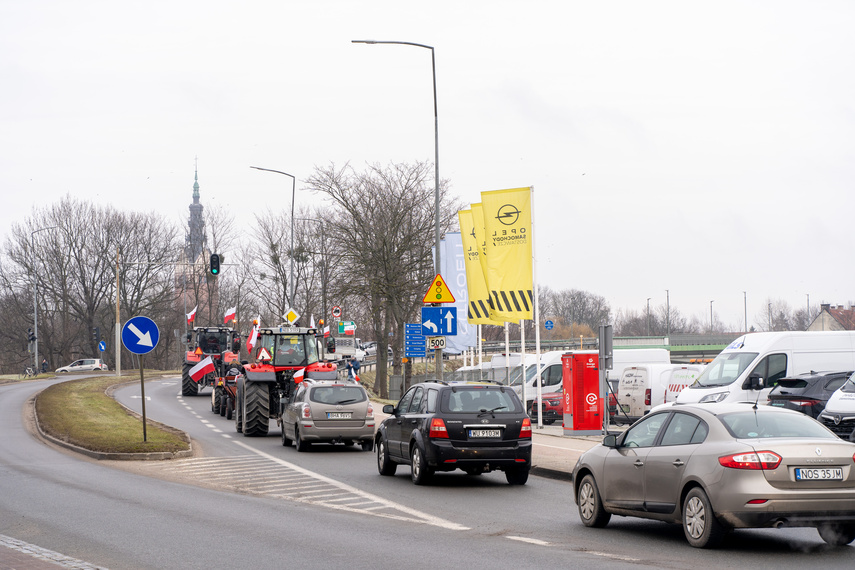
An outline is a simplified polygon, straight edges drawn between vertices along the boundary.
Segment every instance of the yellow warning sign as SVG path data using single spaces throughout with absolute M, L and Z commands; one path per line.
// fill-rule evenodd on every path
M 433 280 L 426 294 L 423 299 L 423 303 L 455 303 L 455 298 L 440 274 L 437 274 Z

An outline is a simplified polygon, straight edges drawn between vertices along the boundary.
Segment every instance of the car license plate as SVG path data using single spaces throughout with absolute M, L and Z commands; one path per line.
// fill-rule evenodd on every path
M 501 437 L 501 431 L 497 429 L 470 429 L 469 432 L 469 438 L 497 438 Z
M 823 480 L 842 480 L 843 478 L 842 468 L 795 468 L 795 474 L 796 480 L 800 481 Z
M 780 407 L 784 407 L 784 405 L 785 405 L 783 401 L 772 401 L 769 403 L 773 406 Z
M 351 419 L 352 415 L 352 412 L 327 412 L 327 419 Z

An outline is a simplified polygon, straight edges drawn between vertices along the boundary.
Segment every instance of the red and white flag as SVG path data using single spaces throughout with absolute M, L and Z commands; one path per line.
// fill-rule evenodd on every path
M 193 380 L 197 382 L 207 374 L 215 371 L 215 367 L 211 356 L 208 356 L 192 368 L 190 369 L 189 374 Z
M 325 338 L 330 336 L 330 328 L 329 326 L 325 326 L 323 330 Z
M 310 328 L 315 328 L 315 322 L 313 314 L 311 315 L 310 324 Z
M 187 320 L 188 324 L 190 324 L 194 322 L 198 306 L 198 304 L 191 312 L 186 315 Z
M 255 345 L 257 341 L 258 336 L 259 324 L 260 316 L 255 322 L 255 324 L 247 341 L 247 349 L 250 354 L 252 354 Z
M 227 310 L 225 314 L 225 318 L 224 323 L 228 323 L 231 321 L 235 320 L 236 314 L 236 306 Z
M 295 383 L 299 383 L 303 381 L 305 372 L 305 368 L 301 368 L 301 369 L 295 372 L 293 376 Z
M 355 325 L 351 324 L 349 325 L 345 325 L 344 331 L 347 336 L 355 335 L 355 331 L 356 329 Z

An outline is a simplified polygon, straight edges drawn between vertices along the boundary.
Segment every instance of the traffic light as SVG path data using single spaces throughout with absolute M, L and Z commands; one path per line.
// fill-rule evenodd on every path
M 212 275 L 218 275 L 220 271 L 220 255 L 215 253 L 210 255 L 210 271 Z
M 32 328 L 29 328 L 28 331 L 28 341 L 30 342 L 34 342 L 36 341 L 36 337 L 34 333 L 33 332 Z
M 92 338 L 96 343 L 100 341 L 100 328 L 98 327 L 93 327 L 92 330 Z

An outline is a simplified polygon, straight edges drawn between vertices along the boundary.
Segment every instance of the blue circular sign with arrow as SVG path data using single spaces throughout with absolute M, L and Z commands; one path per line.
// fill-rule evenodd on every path
M 552 320 L 546 320 L 544 324 L 545 328 L 548 330 L 552 330 L 554 326 L 554 324 Z
M 131 352 L 135 354 L 145 354 L 153 350 L 159 340 L 159 330 L 157 326 L 150 318 L 143 316 L 137 316 L 128 320 L 123 327 L 121 336 L 123 345 Z

